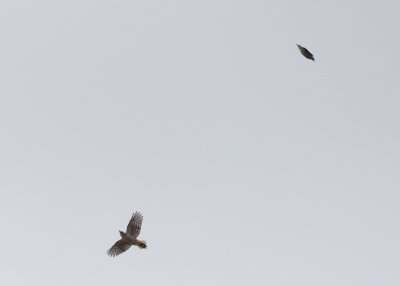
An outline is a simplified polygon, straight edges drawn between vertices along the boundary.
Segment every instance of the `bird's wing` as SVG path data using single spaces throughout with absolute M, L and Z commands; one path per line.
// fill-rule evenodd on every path
M 132 217 L 127 227 L 126 233 L 129 235 L 134 236 L 132 237 L 137 238 L 140 233 L 142 224 L 143 218 L 142 214 L 139 212 L 135 212 L 132 216 Z
M 304 54 L 309 57 L 312 58 L 313 56 L 313 55 L 308 49 L 304 48 Z
M 312 53 L 310 52 L 309 51 L 309 50 L 299 45 L 297 45 L 300 51 L 303 56 L 309 59 L 314 60 L 314 57 Z
M 107 252 L 107 254 L 112 257 L 114 257 L 128 250 L 131 246 L 131 245 L 127 243 L 127 242 L 122 239 L 119 239 Z

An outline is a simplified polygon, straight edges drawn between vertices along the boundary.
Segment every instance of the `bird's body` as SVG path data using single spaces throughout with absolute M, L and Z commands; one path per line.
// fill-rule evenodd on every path
M 126 233 L 122 231 L 118 231 L 120 232 L 121 239 L 116 242 L 107 252 L 107 254 L 113 257 L 118 255 L 126 251 L 133 245 L 137 246 L 140 248 L 147 248 L 146 241 L 137 239 L 140 232 L 142 223 L 143 217 L 140 212 L 135 212 L 132 217 L 127 227 Z
M 141 248 L 147 248 L 146 242 L 138 239 L 128 234 L 123 232 L 124 231 L 120 231 L 120 235 L 123 241 L 124 241 L 130 245 L 135 245 Z
M 300 51 L 302 55 L 308 59 L 315 61 L 314 57 L 312 53 L 308 51 L 309 50 L 299 45 L 297 45 L 297 46 Z

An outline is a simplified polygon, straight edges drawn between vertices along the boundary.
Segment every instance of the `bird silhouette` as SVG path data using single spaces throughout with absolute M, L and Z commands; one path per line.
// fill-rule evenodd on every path
M 297 46 L 300 51 L 302 55 L 308 59 L 315 61 L 313 54 L 306 49 L 306 48 L 301 46 L 297 44 Z

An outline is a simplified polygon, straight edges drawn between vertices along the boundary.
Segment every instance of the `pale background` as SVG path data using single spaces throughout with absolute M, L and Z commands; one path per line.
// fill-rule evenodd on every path
M 2 1 L 0 5 L 0 161 L 1 285 L 162 285 L 181 286 L 194 285 L 365 286 L 400 285 L 399 209 L 400 197 L 400 72 L 399 1 L 224 1 L 212 0 L 190 1 L 46 1 L 31 1 Z M 118 230 L 124 230 L 132 213 L 137 210 L 145 214 L 141 237 L 148 241 L 148 250 L 134 248 L 115 258 L 108 257 L 105 252 L 119 237 Z M 297 43 L 305 46 L 315 55 L 316 63 L 305 59 L 296 48 Z

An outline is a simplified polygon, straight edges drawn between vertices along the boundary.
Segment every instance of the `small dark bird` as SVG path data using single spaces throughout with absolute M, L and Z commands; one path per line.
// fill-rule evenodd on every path
M 138 235 L 140 234 L 143 217 L 141 213 L 135 212 L 132 216 L 130 220 L 125 233 L 123 231 L 119 231 L 120 233 L 121 239 L 116 242 L 107 252 L 107 254 L 113 257 L 118 255 L 126 251 L 133 245 L 137 246 L 142 249 L 147 247 L 146 241 L 137 239 Z
M 297 46 L 300 51 L 302 55 L 308 59 L 315 61 L 314 58 L 313 54 L 311 53 L 305 48 L 299 45 L 297 45 Z

